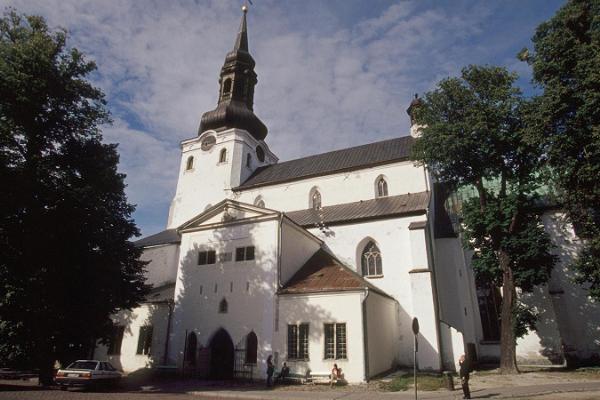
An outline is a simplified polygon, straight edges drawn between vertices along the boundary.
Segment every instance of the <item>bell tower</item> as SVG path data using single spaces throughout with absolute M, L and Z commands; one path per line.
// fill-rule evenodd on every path
M 176 193 L 169 212 L 168 228 L 175 228 L 201 213 L 209 207 L 225 199 L 235 197 L 232 189 L 242 184 L 257 168 L 278 162 L 277 157 L 270 151 L 264 140 L 267 135 L 267 127 L 254 113 L 254 89 L 257 83 L 257 76 L 254 71 L 255 62 L 248 49 L 247 16 L 247 7 L 242 7 L 243 15 L 233 48 L 226 56 L 219 78 L 219 94 L 216 108 L 203 114 L 197 136 L 183 141 L 181 145 L 182 155 Z

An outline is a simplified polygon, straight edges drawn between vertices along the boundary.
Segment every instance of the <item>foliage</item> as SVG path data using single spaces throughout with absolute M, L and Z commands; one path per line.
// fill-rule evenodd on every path
M 503 288 L 503 301 L 501 313 L 501 367 L 504 372 L 516 371 L 514 314 L 517 303 L 516 288 L 526 291 L 548 280 L 555 260 L 551 253 L 550 239 L 543 228 L 535 205 L 536 191 L 542 183 L 540 176 L 542 155 L 537 146 L 525 140 L 524 129 L 535 104 L 526 101 L 514 84 L 517 77 L 503 68 L 490 66 L 470 66 L 463 69 L 461 77 L 442 80 L 434 91 L 427 93 L 415 113 L 416 120 L 422 127 L 422 135 L 414 144 L 412 158 L 427 166 L 437 180 L 448 184 L 455 189 L 471 186 L 476 189 L 476 197 L 464 203 L 462 213 L 465 243 L 474 252 L 473 267 L 479 279 L 490 281 Z
M 103 94 L 85 79 L 97 68 L 78 51 L 66 47 L 66 32 L 50 30 L 42 17 L 20 15 L 10 9 L 0 20 L 0 183 L 3 188 L 0 204 L 0 360 L 9 365 L 39 368 L 46 383 L 55 358 L 63 361 L 86 354 L 96 338 L 108 335 L 110 324 L 109 315 L 119 309 L 135 307 L 148 290 L 144 282 L 144 263 L 139 260 L 140 251 L 128 239 L 139 233 L 130 215 L 133 211 L 124 194 L 124 175 L 117 173 L 118 156 L 115 145 L 103 143 L 98 126 L 110 121 Z
M 531 55 L 526 48 L 519 57 L 529 62 L 533 69 L 534 81 L 544 89 L 539 99 L 528 134 L 532 142 L 542 146 L 552 169 L 557 186 L 557 200 L 563 204 L 569 218 L 576 228 L 578 236 L 585 239 L 585 247 L 574 264 L 578 283 L 590 283 L 590 294 L 600 300 L 600 0 L 571 0 L 560 9 L 555 16 L 538 27 L 533 38 L 534 50 Z

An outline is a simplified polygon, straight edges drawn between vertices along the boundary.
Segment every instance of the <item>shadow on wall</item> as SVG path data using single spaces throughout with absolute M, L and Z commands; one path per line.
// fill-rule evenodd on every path
M 544 222 L 546 230 L 551 233 L 552 239 L 556 246 L 555 253 L 559 258 L 547 287 L 537 288 L 531 295 L 523 296 L 523 301 L 528 305 L 535 307 L 539 314 L 539 320 L 537 326 L 537 333 L 540 338 L 541 355 L 554 363 L 561 363 L 565 360 L 569 367 L 574 367 L 591 364 L 600 365 L 600 305 L 591 301 L 585 289 L 579 285 L 573 283 L 574 273 L 569 267 L 570 262 L 575 258 L 580 246 L 577 238 L 572 235 L 570 225 L 557 213 L 544 215 Z

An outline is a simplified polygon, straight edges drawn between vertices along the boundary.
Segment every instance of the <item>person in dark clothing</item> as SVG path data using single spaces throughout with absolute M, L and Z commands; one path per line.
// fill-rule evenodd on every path
M 463 399 L 471 399 L 470 392 L 469 383 L 470 371 L 471 373 L 470 363 L 466 359 L 464 353 L 459 359 L 459 363 L 460 367 L 459 374 L 461 381 L 462 388 L 463 392 Z
M 267 366 L 267 387 L 271 387 L 272 385 L 272 379 L 274 371 L 274 365 L 272 361 L 272 355 L 269 355 L 266 362 Z

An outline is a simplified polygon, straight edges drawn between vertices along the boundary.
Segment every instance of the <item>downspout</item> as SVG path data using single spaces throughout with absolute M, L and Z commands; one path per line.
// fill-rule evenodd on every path
M 367 382 L 369 378 L 369 365 L 368 340 L 367 317 L 367 306 L 366 301 L 369 295 L 369 289 L 365 287 L 365 295 L 362 301 L 362 320 L 363 340 L 364 362 L 364 381 Z
M 163 365 L 167 365 L 168 360 L 169 344 L 170 339 L 171 323 L 173 311 L 173 301 L 171 300 L 167 300 L 167 305 L 169 310 L 168 317 L 166 335 L 165 340 L 165 344 L 163 360 Z

